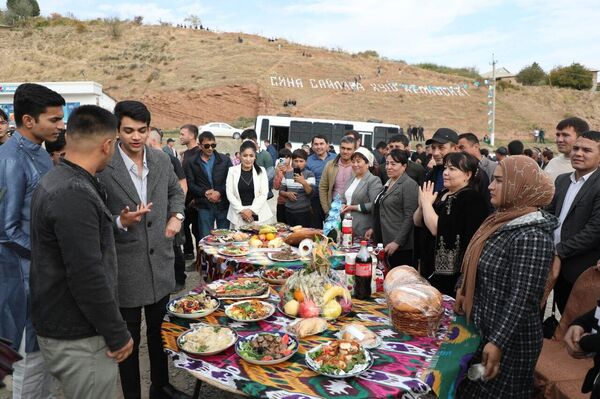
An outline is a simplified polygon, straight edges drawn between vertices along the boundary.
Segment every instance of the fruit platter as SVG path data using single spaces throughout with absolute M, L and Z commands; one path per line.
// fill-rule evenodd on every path
M 322 317 L 326 319 L 335 319 L 351 311 L 352 305 L 350 293 L 340 280 L 337 274 L 333 273 L 331 269 L 330 257 L 332 253 L 332 248 L 329 240 L 317 240 L 314 246 L 310 263 L 289 277 L 279 292 L 280 300 L 279 306 L 282 312 L 288 316 L 296 318 Z
M 199 293 L 191 293 L 171 300 L 167 305 L 167 311 L 169 314 L 180 318 L 193 319 L 204 317 L 212 313 L 218 308 L 220 304 L 219 300 L 213 297 L 204 292 Z
M 275 306 L 269 303 L 253 299 L 255 300 L 246 300 L 237 302 L 225 307 L 225 314 L 233 320 L 241 322 L 252 322 L 266 319 L 272 315 L 275 310 Z
M 220 299 L 234 299 L 257 298 L 267 298 L 269 294 L 269 284 L 259 277 L 239 277 L 235 279 L 226 281 L 222 280 L 219 280 L 209 284 L 206 286 L 206 290 L 211 294 Z
M 235 344 L 238 338 L 237 333 L 232 329 L 227 327 L 202 324 L 184 332 L 178 337 L 177 342 L 178 347 L 184 352 L 192 357 L 205 356 L 213 355 L 222 352 Z
M 369 351 L 365 349 L 355 341 L 351 340 L 339 340 L 322 344 L 308 351 L 305 358 L 307 366 L 317 373 L 323 375 L 334 378 L 347 378 L 356 376 L 369 369 L 373 364 L 373 358 Z
M 290 276 L 294 274 L 294 270 L 285 267 L 278 266 L 274 267 L 264 268 L 260 273 L 260 276 L 266 281 L 271 284 L 276 285 L 281 285 L 285 283 Z
M 279 233 L 276 227 L 271 225 L 262 225 L 258 230 L 258 232 L 250 237 L 248 243 L 251 248 L 277 248 L 281 247 L 284 243 L 283 238 L 279 236 Z
M 253 334 L 240 339 L 236 344 L 235 349 L 237 354 L 244 360 L 250 363 L 260 365 L 271 365 L 283 362 L 287 360 L 297 352 L 299 346 L 299 342 L 295 337 L 283 332 L 262 332 Z

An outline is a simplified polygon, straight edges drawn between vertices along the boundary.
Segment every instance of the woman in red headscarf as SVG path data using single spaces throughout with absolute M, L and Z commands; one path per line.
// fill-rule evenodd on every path
M 483 379 L 473 381 L 466 379 L 459 385 L 458 398 L 530 398 L 533 387 L 533 372 L 543 343 L 542 328 L 539 309 L 554 252 L 553 232 L 559 223 L 555 217 L 539 209 L 551 203 L 554 190 L 552 182 L 532 159 L 525 156 L 513 156 L 502 160 L 494 172 L 494 179 L 490 185 L 491 201 L 497 211 L 486 219 L 470 241 L 463 260 L 463 283 L 458 291 L 455 309 L 458 313 L 466 313 L 468 318 L 474 322 L 480 333 L 482 340 L 472 362 L 484 364 L 485 370 Z

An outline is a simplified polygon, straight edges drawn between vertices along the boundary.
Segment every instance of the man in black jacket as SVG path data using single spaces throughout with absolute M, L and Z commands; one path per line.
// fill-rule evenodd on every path
M 200 237 L 206 237 L 214 227 L 216 222 L 217 228 L 222 229 L 229 228 L 230 223 L 227 219 L 227 213 L 229 205 L 226 195 L 226 180 L 229 169 L 232 165 L 230 158 L 216 151 L 216 138 L 211 132 L 205 131 L 200 134 L 199 139 L 200 152 L 184 163 L 184 170 L 188 184 L 189 193 L 194 199 L 195 206 L 198 212 L 198 221 Z
M 554 266 L 560 266 L 560 273 L 554 288 L 554 296 L 558 308 L 561 313 L 565 307 L 574 283 L 582 272 L 592 266 L 600 257 L 600 171 L 598 167 L 600 160 L 600 132 L 589 131 L 581 134 L 576 140 L 570 155 L 571 162 L 575 172 L 558 175 L 555 184 L 555 191 L 553 201 L 546 210 L 559 218 L 560 224 L 554 233 L 555 251 Z
M 106 194 L 95 175 L 107 165 L 114 151 L 116 136 L 116 119 L 111 113 L 97 106 L 87 105 L 74 110 L 68 121 L 67 136 L 69 151 L 63 160 L 42 179 L 33 196 L 31 229 L 32 247 L 30 280 L 32 317 L 41 350 L 51 373 L 61 382 L 66 398 L 112 398 L 116 397 L 117 365 L 132 353 L 133 342 L 118 308 L 117 289 L 117 264 L 112 216 L 105 204 Z M 142 217 L 132 211 L 128 217 Z

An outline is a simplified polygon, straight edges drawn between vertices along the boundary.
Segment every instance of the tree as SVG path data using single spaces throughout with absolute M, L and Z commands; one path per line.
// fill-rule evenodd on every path
M 40 15 L 40 11 L 39 6 L 36 0 L 7 0 L 7 9 L 6 16 L 9 23 L 14 23 L 20 19 L 38 16 Z
M 520 84 L 533 86 L 534 85 L 542 85 L 547 83 L 547 75 L 541 67 L 535 62 L 529 66 L 525 67 L 517 74 L 516 79 Z
M 552 70 L 549 75 L 549 84 L 561 87 L 571 88 L 579 90 L 590 89 L 592 86 L 592 73 L 579 63 L 573 63 L 572 65 L 565 67 L 558 67 Z
M 201 18 L 196 15 L 191 14 L 184 19 L 184 23 L 185 22 L 189 23 L 192 27 L 197 27 L 201 25 Z

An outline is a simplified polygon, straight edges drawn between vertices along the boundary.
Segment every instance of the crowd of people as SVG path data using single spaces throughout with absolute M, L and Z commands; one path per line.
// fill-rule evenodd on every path
M 476 381 L 465 379 L 457 389 L 461 398 L 528 398 L 533 390 L 533 371 L 542 346 L 542 319 L 547 295 L 552 287 L 557 310 L 563 312 L 576 278 L 600 259 L 600 132 L 592 131 L 583 119 L 571 117 L 556 124 L 556 142 L 560 155 L 547 162 L 526 153 L 523 144 L 516 141 L 496 150 L 495 160 L 481 148 L 477 135 L 441 127 L 413 153 L 409 136 L 396 134 L 374 150 L 361 144 L 361 135 L 354 131 L 345 132 L 336 154 L 326 136 L 314 135 L 307 150 L 286 145 L 278 151 L 269 141 L 260 146 L 255 130 L 242 131 L 239 151 L 233 159 L 219 151 L 216 136 L 189 123 L 180 128 L 179 143 L 185 147 L 181 162 L 171 143 L 164 145 L 161 130 L 151 127 L 151 112 L 139 101 L 120 101 L 112 113 L 95 106 L 81 106 L 72 112 L 67 123 L 65 148 L 52 146 L 62 135 L 64 98 L 49 89 L 35 84 L 21 84 L 14 94 L 16 130 L 0 147 L 0 337 L 9 339 L 23 358 L 14 365 L 14 398 L 51 397 L 52 376 L 58 380 L 68 398 L 114 398 L 119 373 L 124 398 L 141 397 L 139 359 L 142 310 L 146 321 L 152 398 L 183 398 L 188 397 L 170 384 L 166 357 L 159 332 L 169 295 L 185 287 L 185 258 L 194 257 L 194 244 L 212 230 L 273 221 L 320 228 L 335 198 L 343 200 L 342 214 L 352 214 L 353 235 L 383 244 L 389 266 L 411 265 L 441 292 L 455 298 L 455 312 L 465 315 L 478 329 L 482 341 L 472 361 L 485 365 L 484 379 Z M 600 327 L 594 311 L 575 322 L 567 343 L 574 356 L 581 356 L 592 344 L 578 339 Z M 276 216 L 272 213 L 269 199 L 274 197 L 273 189 L 278 190 Z M 0 139 L 7 118 L 0 113 Z

